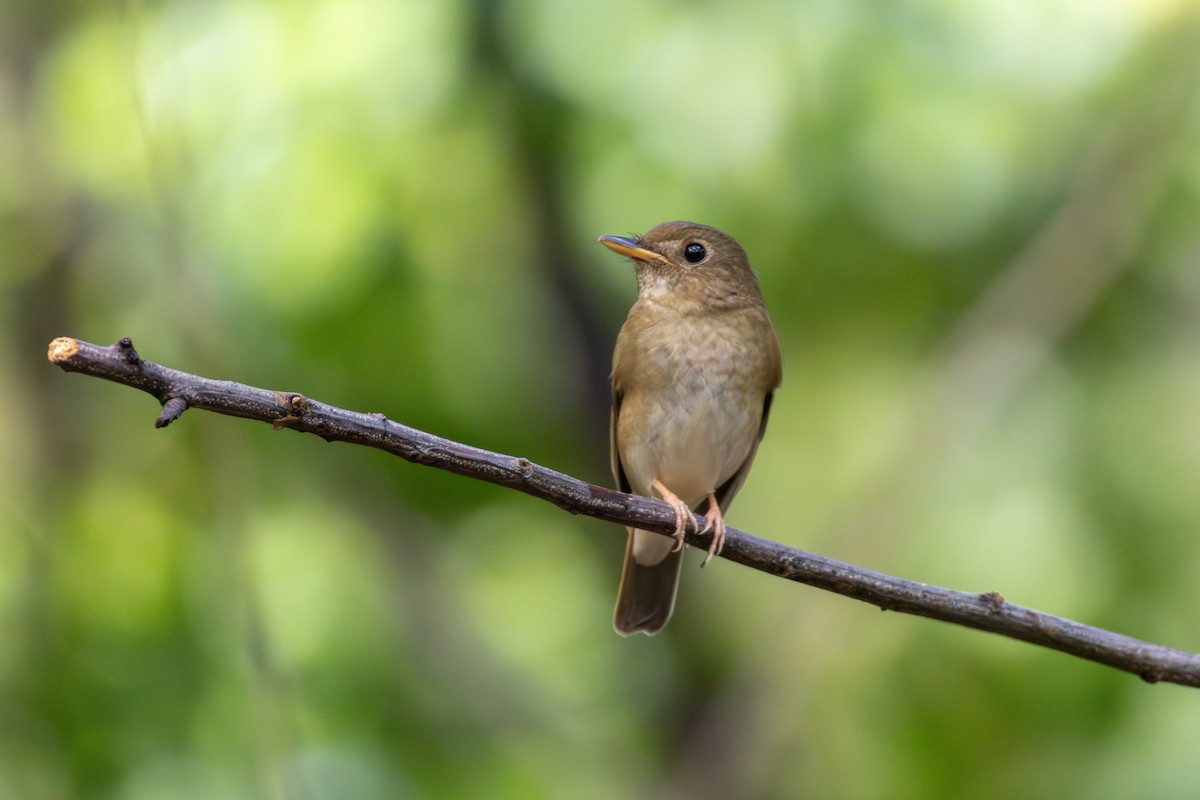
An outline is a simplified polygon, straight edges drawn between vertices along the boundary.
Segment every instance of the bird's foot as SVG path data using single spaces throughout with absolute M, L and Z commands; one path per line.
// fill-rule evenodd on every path
M 706 525 L 698 532 L 702 534 L 712 530 L 711 542 L 701 566 L 706 566 L 714 556 L 720 553 L 723 548 L 726 532 L 726 527 L 722 512 L 714 493 L 709 492 L 708 496 L 709 508 L 705 515 Z
M 685 535 L 689 525 L 696 531 L 697 523 L 690 507 L 680 498 L 672 492 L 659 480 L 655 479 L 651 485 L 659 494 L 662 500 L 671 506 L 675 516 L 676 526 L 673 536 L 677 542 L 670 552 L 677 552 L 683 548 L 685 543 Z

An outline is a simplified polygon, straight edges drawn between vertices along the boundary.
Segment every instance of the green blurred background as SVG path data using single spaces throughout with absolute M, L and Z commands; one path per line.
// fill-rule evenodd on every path
M 306 394 L 607 484 L 607 371 L 612 341 L 635 292 L 630 266 L 593 242 L 682 217 L 732 232 L 750 253 L 785 348 L 785 378 L 756 467 L 730 523 L 763 536 L 919 581 L 1003 594 L 1011 601 L 1195 652 L 1200 640 L 1200 7 L 1186 0 L 617 2 L 396 0 L 252 0 L 101 3 L 4 0 L 0 14 L 0 798 L 1057 798 L 1200 797 L 1200 694 L 965 629 L 893 614 L 718 561 L 702 573 L 688 561 L 676 616 L 662 636 L 621 640 L 609 627 L 625 533 L 511 492 L 260 424 L 191 411 L 165 432 L 152 428 L 158 405 L 144 394 L 49 367 L 45 346 L 60 334 L 106 344 L 128 335 L 146 358 L 195 373 Z

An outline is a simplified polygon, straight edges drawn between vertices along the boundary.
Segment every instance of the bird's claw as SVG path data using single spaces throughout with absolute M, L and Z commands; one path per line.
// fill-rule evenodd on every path
M 676 542 L 671 552 L 678 552 L 683 549 L 688 526 L 690 525 L 694 531 L 699 529 L 691 509 L 683 500 L 673 493 L 659 480 L 654 480 L 653 485 L 664 501 L 671 507 L 675 517 L 675 530 L 672 535 Z
M 696 530 L 697 524 L 690 508 L 676 496 L 667 501 L 671 506 L 674 512 L 676 520 L 676 527 L 672 537 L 677 541 L 671 552 L 678 552 L 684 548 L 686 532 L 689 525 Z
M 679 552 L 684 546 L 687 529 L 689 524 L 699 536 L 711 531 L 711 540 L 702 566 L 707 565 L 711 559 L 722 551 L 726 535 L 726 527 L 722 511 L 714 493 L 708 493 L 709 508 L 705 515 L 706 522 L 703 528 L 699 527 L 691 508 L 680 498 L 669 490 L 662 482 L 656 479 L 652 485 L 662 498 L 673 510 L 676 524 L 673 536 L 677 543 L 671 552 Z
M 702 534 L 712 530 L 712 535 L 707 554 L 701 566 L 707 565 L 712 558 L 720 553 L 723 548 L 726 532 L 726 527 L 723 515 L 714 494 L 710 493 L 708 497 L 709 501 L 709 508 L 705 515 L 706 523 L 703 529 L 698 532 Z

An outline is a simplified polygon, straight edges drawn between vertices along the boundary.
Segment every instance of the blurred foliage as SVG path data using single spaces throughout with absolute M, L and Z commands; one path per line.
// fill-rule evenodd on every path
M 642 231 L 665 219 L 693 219 L 731 231 L 750 252 L 785 347 L 785 379 L 755 471 L 730 518 L 738 528 L 913 579 L 978 591 L 1184 649 L 1200 650 L 1200 225 L 1200 7 L 1186 0 L 741 3 L 387 0 L 164 0 L 121 4 L 7 0 L 0 11 L 0 636 L 0 798 L 786 797 L 1191 798 L 1199 795 L 1200 698 L 1048 651 L 874 609 L 718 562 L 703 573 L 688 563 L 676 618 L 660 637 L 621 640 L 609 628 L 624 532 L 493 487 L 255 424 L 193 412 L 160 433 L 145 395 L 53 370 L 41 356 L 55 335 L 108 343 L 129 335 L 147 358 L 192 372 L 300 392 L 607 483 L 607 360 L 634 286 L 628 266 L 593 243 L 597 234 Z

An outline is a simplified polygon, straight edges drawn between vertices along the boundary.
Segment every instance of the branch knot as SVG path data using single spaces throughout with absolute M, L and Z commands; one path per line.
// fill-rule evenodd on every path
M 275 431 L 285 427 L 289 427 L 300 421 L 302 415 L 309 411 L 309 400 L 301 394 L 295 393 L 276 392 L 276 405 L 284 408 L 286 412 L 284 416 L 273 421 L 272 426 Z
M 118 341 L 114 346 L 114 350 L 120 359 L 126 363 L 133 365 L 139 364 L 141 360 L 139 355 L 133 346 L 131 339 L 128 336 Z

